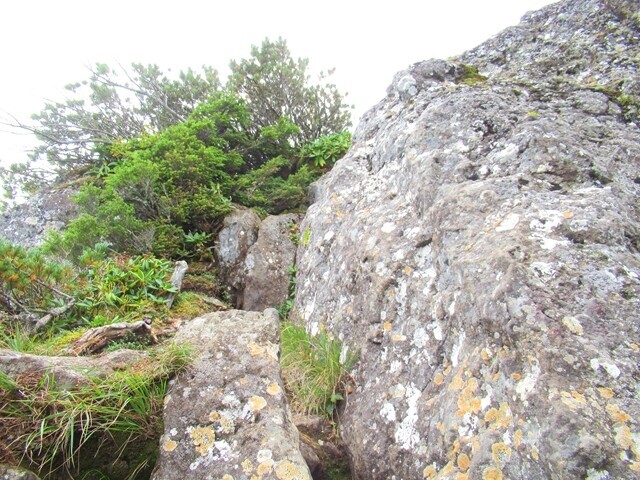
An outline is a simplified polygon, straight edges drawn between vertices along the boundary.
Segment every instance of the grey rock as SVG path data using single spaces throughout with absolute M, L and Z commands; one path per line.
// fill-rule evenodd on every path
M 261 224 L 257 241 L 250 248 L 247 254 L 244 265 L 245 271 L 244 290 L 240 307 L 246 310 L 260 311 L 269 307 L 274 307 L 282 303 L 289 297 L 290 269 L 295 263 L 296 246 L 291 237 L 297 234 L 298 228 L 303 216 L 299 214 L 284 214 L 265 218 Z
M 71 220 L 77 216 L 78 208 L 72 201 L 73 194 L 77 193 L 77 189 L 70 187 L 64 188 L 54 188 L 40 191 L 29 198 L 23 203 L 13 206 L 0 215 L 0 236 L 13 243 L 28 248 L 39 246 L 45 239 L 47 232 L 60 230 Z
M 640 303 L 640 131 L 628 111 L 607 88 L 614 85 L 631 100 L 640 96 L 635 59 L 640 58 L 637 18 L 637 2 L 582 0 L 556 3 L 526 17 L 522 25 L 507 30 L 452 62 L 426 61 L 397 75 L 387 97 L 364 116 L 348 154 L 313 187 L 315 200 L 300 227 L 310 240 L 298 246 L 296 308 L 312 334 L 325 327 L 343 342 L 343 355 L 359 354 L 353 374 L 356 385 L 341 414 L 341 434 L 350 452 L 355 478 L 493 478 L 562 479 L 585 478 L 638 478 L 640 472 L 639 428 L 640 328 L 636 318 Z M 456 84 L 457 70 L 446 66 L 461 62 L 477 65 L 488 80 L 481 85 Z M 452 72 L 421 77 L 416 72 Z
M 285 398 L 278 360 L 279 348 L 279 320 L 276 310 L 268 309 L 263 312 L 245 312 L 235 310 L 208 314 L 193 320 L 183 327 L 176 336 L 176 341 L 192 343 L 197 351 L 195 362 L 190 371 L 181 375 L 173 381 L 165 401 L 164 422 L 165 428 L 160 443 L 160 457 L 152 478 L 165 480 L 178 479 L 248 479 L 254 476 L 266 479 L 311 479 L 310 474 L 299 449 L 299 438 Z
M 249 248 L 256 242 L 261 221 L 253 209 L 237 206 L 224 220 L 222 228 L 218 236 L 215 250 L 219 277 L 229 290 L 230 300 L 234 305 L 241 303 L 241 297 L 244 290 L 244 271 L 243 267 Z
M 90 377 L 104 377 L 134 362 L 148 357 L 148 352 L 122 349 L 97 356 L 85 357 L 59 356 L 43 356 L 21 353 L 7 349 L 0 349 L 0 371 L 14 378 L 24 374 L 43 373 L 51 373 L 55 378 L 56 388 L 62 389 L 86 383 Z
M 1 464 L 0 465 L 0 480 L 40 480 L 40 478 L 34 473 L 28 470 L 19 467 Z

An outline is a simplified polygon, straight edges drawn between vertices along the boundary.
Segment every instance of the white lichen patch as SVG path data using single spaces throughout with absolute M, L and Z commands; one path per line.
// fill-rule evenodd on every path
M 465 338 L 465 331 L 461 331 L 455 343 L 452 348 L 451 352 L 450 361 L 454 368 L 458 366 L 459 360 L 459 355 L 461 351 Z
M 273 458 L 273 453 L 271 450 L 267 449 L 263 449 L 259 450 L 256 456 L 256 460 L 260 463 L 264 462 Z
M 396 229 L 396 225 L 394 223 L 390 222 L 385 222 L 380 230 L 384 233 L 390 233 Z
M 601 366 L 612 378 L 616 379 L 620 376 L 621 372 L 615 363 L 612 362 L 605 359 L 599 358 L 594 358 L 590 360 L 590 364 L 593 370 L 597 372 Z
M 527 370 L 515 386 L 516 391 L 520 397 L 520 400 L 524 402 L 528 396 L 533 390 L 540 375 L 541 371 L 538 360 L 530 356 L 529 361 L 529 365 Z
M 416 329 L 414 333 L 412 342 L 415 346 L 419 348 L 423 348 L 427 345 L 429 338 L 426 329 L 421 327 Z
M 408 407 L 404 419 L 400 423 L 396 425 L 395 433 L 394 437 L 396 442 L 403 450 L 410 450 L 420 443 L 420 435 L 416 428 L 418 417 L 418 405 L 421 395 L 421 391 L 412 384 L 407 386 L 406 399 Z
M 385 419 L 389 422 L 395 422 L 396 420 L 396 414 L 394 406 L 389 402 L 385 402 L 379 413 Z
M 507 231 L 512 230 L 517 226 L 520 220 L 520 215 L 513 213 L 508 214 L 495 228 L 495 232 L 503 232 Z

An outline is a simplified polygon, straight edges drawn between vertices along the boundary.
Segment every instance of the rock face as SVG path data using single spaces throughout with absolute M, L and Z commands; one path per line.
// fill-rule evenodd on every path
M 230 300 L 234 305 L 241 303 L 242 295 L 244 288 L 244 271 L 243 267 L 249 248 L 256 242 L 261 221 L 257 214 L 251 209 L 236 206 L 236 209 L 224 219 L 222 228 L 218 236 L 216 247 L 216 256 L 218 267 L 218 274 L 229 290 Z
M 269 216 L 261 224 L 257 241 L 249 250 L 244 263 L 244 268 L 246 273 L 243 300 L 241 307 L 246 310 L 260 311 L 268 307 L 274 307 L 282 303 L 288 298 L 290 279 L 290 269 L 295 263 L 296 247 L 291 237 L 297 234 L 297 227 L 302 219 L 302 215 L 296 214 L 285 214 L 276 216 Z
M 77 215 L 77 207 L 70 199 L 77 191 L 72 188 L 61 188 L 40 192 L 32 196 L 23 204 L 17 205 L 0 215 L 0 237 L 28 248 L 37 246 L 41 244 L 47 231 L 58 231 Z
M 240 479 L 244 478 L 285 479 L 311 479 L 310 473 L 299 450 L 299 438 L 286 402 L 278 361 L 279 343 L 279 319 L 276 310 L 269 309 L 262 312 L 231 311 L 209 314 L 191 321 L 179 331 L 175 341 L 193 343 L 197 352 L 197 359 L 191 371 L 174 380 L 165 402 L 164 422 L 165 430 L 160 442 L 160 457 L 152 478 L 165 480 L 178 479 Z
M 354 373 L 356 385 L 341 415 L 341 433 L 349 449 L 357 479 L 470 478 L 579 479 L 640 477 L 640 334 L 637 313 L 640 306 L 640 133 L 633 114 L 640 98 L 637 65 L 640 54 L 638 2 L 579 0 L 551 5 L 453 62 L 436 60 L 419 63 L 396 75 L 386 98 L 363 117 L 349 153 L 315 186 L 315 200 L 301 226 L 303 237 L 298 250 L 296 310 L 312 333 L 326 327 L 344 342 L 345 351 L 360 355 Z M 486 79 L 474 73 L 467 63 L 479 66 Z
M 269 216 L 262 221 L 252 209 L 238 208 L 224 220 L 223 228 L 219 234 L 216 250 L 220 277 L 229 289 L 230 299 L 233 305 L 244 310 L 261 311 L 269 307 L 274 307 L 284 302 L 288 297 L 289 292 L 290 270 L 295 263 L 296 247 L 292 239 L 302 218 L 301 214 L 286 214 L 275 216 Z

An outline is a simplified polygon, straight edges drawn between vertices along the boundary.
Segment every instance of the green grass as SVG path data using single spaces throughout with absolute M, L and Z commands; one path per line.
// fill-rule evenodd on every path
M 351 356 L 343 365 L 340 361 L 342 346 L 331 334 L 324 331 L 315 336 L 308 335 L 304 327 L 290 323 L 284 323 L 281 332 L 281 358 L 282 374 L 290 399 L 291 406 L 295 411 L 303 413 L 324 415 L 329 417 L 333 416 L 337 404 L 343 397 L 347 371 L 355 359 Z
M 0 450 L 6 458 L 0 458 L 0 463 L 16 459 L 27 466 L 36 467 L 44 478 L 63 472 L 71 477 L 71 472 L 75 470 L 87 444 L 98 445 L 115 435 L 124 435 L 125 441 L 121 448 L 126 448 L 129 443 L 159 435 L 163 401 L 170 376 L 188 365 L 191 351 L 187 347 L 170 344 L 151 351 L 151 357 L 133 364 L 124 370 L 116 372 L 107 378 L 91 377 L 87 383 L 66 390 L 57 388 L 55 376 L 51 373 L 22 375 L 16 379 L 0 373 Z

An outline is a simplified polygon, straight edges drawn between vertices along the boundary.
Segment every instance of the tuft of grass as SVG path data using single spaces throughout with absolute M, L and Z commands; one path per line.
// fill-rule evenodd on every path
M 471 86 L 479 84 L 483 84 L 487 82 L 487 77 L 480 74 L 477 67 L 469 65 L 461 64 L 461 72 L 457 79 L 457 83 L 460 83 Z
M 290 397 L 290 403 L 295 412 L 324 415 L 331 418 L 334 414 L 337 403 L 344 399 L 345 383 L 347 372 L 355 359 L 350 356 L 344 363 L 340 362 L 342 346 L 330 333 L 323 331 L 313 337 L 301 326 L 286 322 L 281 327 L 281 363 L 283 379 Z
M 55 376 L 49 372 L 43 374 L 26 374 L 13 379 L 0 372 L 0 435 L 0 452 L 6 451 L 8 456 L 22 459 L 22 463 L 39 467 L 39 473 L 46 477 L 59 476 L 61 469 L 70 479 L 72 470 L 77 468 L 85 446 L 91 441 L 92 445 L 99 445 L 116 435 L 124 436 L 126 440 L 122 448 L 139 439 L 147 439 L 159 435 L 163 401 L 166 393 L 168 378 L 187 367 L 191 357 L 190 348 L 173 344 L 152 350 L 150 357 L 108 377 L 89 377 L 86 383 L 67 389 L 57 389 Z
M 205 302 L 200 294 L 189 291 L 179 293 L 171 311 L 171 316 L 174 317 L 186 319 L 190 319 L 195 318 L 205 313 L 211 311 L 211 306 Z

